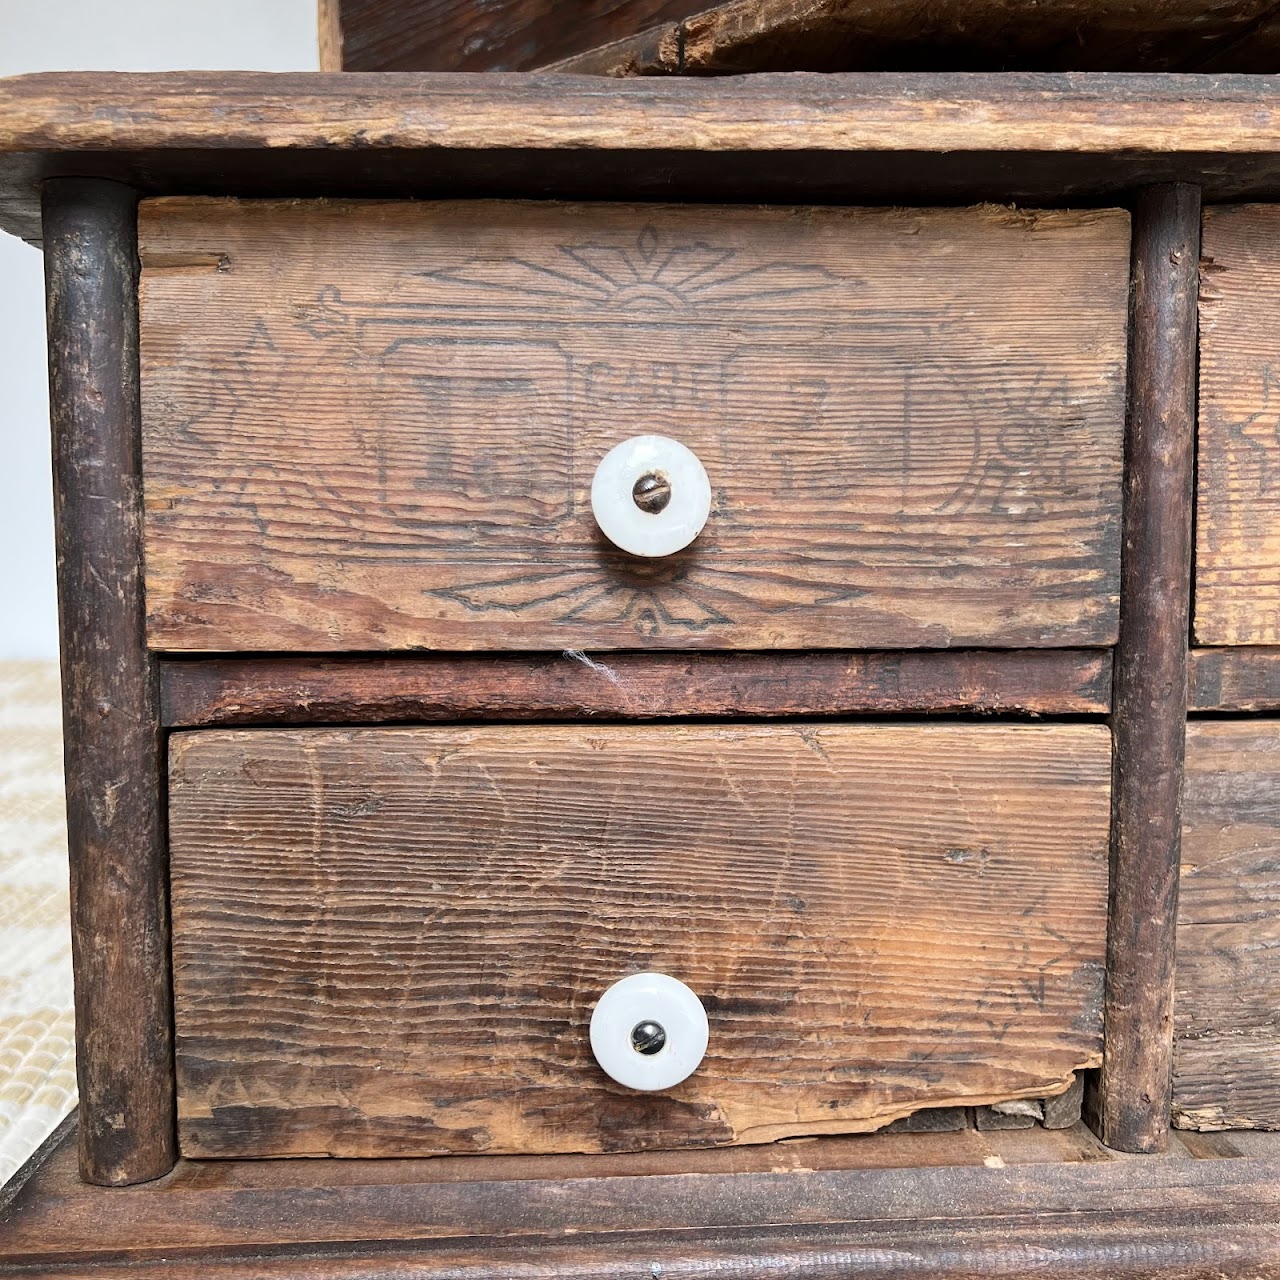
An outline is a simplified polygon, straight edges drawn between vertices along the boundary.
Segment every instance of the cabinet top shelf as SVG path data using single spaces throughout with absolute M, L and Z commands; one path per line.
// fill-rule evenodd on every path
M 1273 77 L 1097 73 L 792 73 L 701 79 L 629 79 L 521 73 L 189 73 L 43 73 L 0 80 L 0 228 L 37 241 L 40 180 L 66 174 L 118 178 L 149 194 L 192 193 L 252 195 L 509 196 L 947 203 L 986 199 L 1090 203 L 1153 181 L 1199 181 L 1213 200 L 1280 196 L 1280 86 Z

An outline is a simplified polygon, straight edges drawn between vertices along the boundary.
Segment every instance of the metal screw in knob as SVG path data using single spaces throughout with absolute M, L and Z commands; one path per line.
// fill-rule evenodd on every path
M 649 514 L 656 515 L 665 509 L 671 500 L 672 492 L 671 483 L 667 475 L 661 472 L 647 472 L 638 479 L 632 489 L 633 501 L 639 509 Z
M 639 1053 L 646 1055 L 652 1055 L 661 1051 L 665 1046 L 667 1037 L 666 1032 L 662 1025 L 652 1020 L 646 1020 L 639 1023 L 632 1029 L 631 1036 L 632 1047 Z

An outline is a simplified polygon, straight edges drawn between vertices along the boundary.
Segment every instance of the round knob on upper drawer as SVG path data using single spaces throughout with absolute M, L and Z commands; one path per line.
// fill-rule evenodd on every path
M 620 980 L 603 993 L 593 1012 L 590 1025 L 590 1043 L 599 1066 L 617 1083 L 639 1091 L 656 1091 L 671 1088 L 690 1076 L 701 1062 L 708 1044 L 708 1019 L 699 998 L 686 984 L 662 973 L 640 973 Z
M 659 435 L 638 435 L 612 448 L 596 468 L 591 491 L 592 511 L 603 534 L 620 549 L 638 556 L 661 557 L 680 551 L 697 537 L 708 519 L 711 503 L 711 488 L 707 474 L 697 456 L 678 441 Z

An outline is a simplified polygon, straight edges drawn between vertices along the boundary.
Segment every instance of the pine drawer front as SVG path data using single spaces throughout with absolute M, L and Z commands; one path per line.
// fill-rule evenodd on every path
M 1116 638 L 1129 220 L 1123 211 L 889 210 L 504 203 L 298 202 L 162 199 L 141 206 L 143 411 L 149 641 L 158 650 L 286 650 L 892 647 L 1108 645 Z M 597 529 L 588 498 L 595 467 L 614 445 L 640 433 L 672 437 L 695 452 L 711 479 L 711 515 L 701 536 L 681 553 L 648 561 L 614 550 Z
M 1181 1128 L 1214 1130 L 1244 1128 L 1280 1129 L 1280 719 L 1244 719 L 1228 721 L 1198 721 L 1188 726 L 1175 1002 L 1174 1121 Z
M 1280 207 L 1268 205 L 1208 207 L 1203 217 L 1197 504 L 1197 553 L 1193 634 L 1204 645 L 1280 645 Z
M 189 1156 L 348 1155 L 626 1150 L 762 1142 L 789 1135 L 870 1130 L 921 1107 L 1043 1096 L 1065 1087 L 1072 1071 L 1099 1063 L 1106 921 L 1110 743 L 1101 726 L 636 726 L 197 731 L 174 735 L 171 750 L 171 834 L 180 1141 Z M 595 1063 L 587 1034 L 594 1003 L 618 979 L 649 970 L 673 976 L 696 992 L 710 1019 L 707 1055 L 689 1079 L 661 1093 L 636 1092 L 613 1083 Z

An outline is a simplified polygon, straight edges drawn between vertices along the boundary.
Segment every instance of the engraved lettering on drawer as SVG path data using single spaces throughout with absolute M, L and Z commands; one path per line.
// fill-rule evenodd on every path
M 1128 220 L 1122 212 L 886 211 L 475 204 L 319 204 L 167 200 L 142 210 L 144 414 L 148 595 L 152 644 L 169 649 L 504 648 L 670 646 L 748 647 L 1108 644 L 1115 638 Z M 671 436 L 699 456 L 712 483 L 712 514 L 694 544 L 648 564 L 615 550 L 597 531 L 588 497 L 595 466 L 620 441 L 643 433 Z
M 174 735 L 171 758 L 171 857 L 180 1132 L 190 1156 L 624 1150 L 770 1141 L 788 1135 L 874 1129 L 916 1109 L 1046 1096 L 1099 1059 L 1107 900 L 1110 738 L 1103 726 L 780 725 L 522 726 L 441 729 L 196 731 Z M 710 1025 L 705 1054 L 688 1077 L 656 1094 L 615 1085 L 595 1061 L 588 1035 L 594 1003 L 620 979 L 648 971 L 670 976 L 695 992 Z

